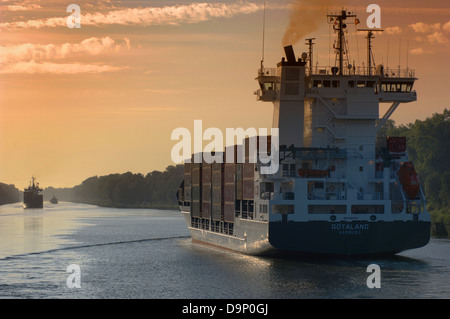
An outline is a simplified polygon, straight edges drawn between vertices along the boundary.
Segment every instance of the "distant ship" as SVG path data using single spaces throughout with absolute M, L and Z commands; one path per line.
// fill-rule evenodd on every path
M 58 204 L 58 199 L 54 196 L 48 201 L 52 204 Z
M 43 208 L 43 195 L 39 193 L 43 191 L 40 187 L 39 189 L 39 183 L 37 183 L 35 177 L 32 177 L 32 179 L 28 188 L 24 189 L 24 194 L 23 207 L 26 208 Z
M 337 255 L 393 254 L 409 249 L 425 246 L 430 238 L 430 215 L 425 208 L 426 201 L 406 149 L 406 137 L 377 138 L 377 133 L 400 104 L 417 101 L 416 92 L 412 89 L 416 79 L 413 69 L 390 69 L 374 64 L 371 42 L 374 30 L 368 30 L 368 61 L 365 67 L 356 67 L 349 63 L 345 36 L 346 20 L 356 19 L 356 15 L 343 11 L 327 17 L 338 37 L 334 47 L 337 57 L 334 67 L 321 67 L 313 64 L 312 39 L 308 39 L 309 54 L 303 53 L 298 60 L 291 45 L 285 47 L 286 57 L 274 68 L 264 68 L 262 64 L 257 77 L 259 88 L 256 92 L 257 100 L 274 104 L 273 127 L 279 129 L 279 170 L 272 174 L 262 173 L 267 163 L 249 161 L 248 138 L 242 147 L 246 150 L 245 161 L 230 163 L 206 163 L 203 154 L 196 154 L 184 165 L 185 175 L 178 191 L 178 200 L 193 241 L 250 254 L 257 254 L 280 250 Z M 379 103 L 389 103 L 390 107 L 384 116 L 379 115 Z M 260 142 L 271 143 L 268 135 Z

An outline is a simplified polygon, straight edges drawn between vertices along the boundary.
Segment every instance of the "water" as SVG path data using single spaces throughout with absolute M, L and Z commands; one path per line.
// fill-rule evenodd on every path
M 296 256 L 274 257 L 254 257 L 192 244 L 182 216 L 179 212 L 144 209 L 111 209 L 81 204 L 61 203 L 38 210 L 25 210 L 18 204 L 0 206 L 0 298 L 65 299 L 117 298 L 150 299 L 236 299 L 363 298 L 450 298 L 450 240 L 433 238 L 426 247 L 405 252 L 390 258 L 366 259 L 357 258 L 311 259 Z M 367 268 L 369 264 L 379 264 L 381 271 L 381 288 L 368 288 L 366 282 L 369 275 Z M 67 279 L 72 273 L 67 271 L 67 267 L 73 264 L 79 265 L 80 288 L 68 288 Z

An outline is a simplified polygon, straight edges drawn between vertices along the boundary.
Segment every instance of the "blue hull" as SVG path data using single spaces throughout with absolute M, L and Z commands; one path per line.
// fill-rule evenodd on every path
M 429 242 L 430 236 L 430 222 L 397 221 L 389 222 L 342 222 L 311 221 L 307 222 L 269 222 L 269 241 L 271 245 L 279 249 L 297 251 L 307 253 L 314 253 L 336 255 L 353 255 L 394 254 L 405 250 L 417 248 L 425 246 Z

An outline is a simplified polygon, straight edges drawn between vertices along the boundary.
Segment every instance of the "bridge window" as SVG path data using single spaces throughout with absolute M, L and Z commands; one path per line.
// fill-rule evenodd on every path
M 374 81 L 367 81 L 367 87 L 369 88 L 373 88 L 375 86 L 376 82 Z
M 389 83 L 382 83 L 382 85 L 381 86 L 384 92 L 411 92 L 412 88 L 412 83 L 411 83 L 391 82 Z

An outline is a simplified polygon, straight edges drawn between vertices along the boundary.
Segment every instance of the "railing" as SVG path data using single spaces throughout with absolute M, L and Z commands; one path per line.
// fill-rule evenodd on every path
M 258 70 L 258 76 L 278 76 L 278 69 L 276 68 L 263 68 Z
M 404 69 L 398 68 L 385 68 L 380 66 L 378 67 L 373 67 L 369 68 L 365 67 L 360 67 L 344 68 L 342 71 L 342 75 L 346 75 L 381 76 L 389 78 L 411 78 L 415 77 L 415 70 L 408 68 Z M 306 68 L 306 75 L 341 75 L 337 67 L 331 66 L 317 66 L 312 69 L 312 73 L 309 68 Z
M 347 67 L 342 70 L 342 75 L 346 75 L 381 76 L 388 78 L 415 78 L 415 70 L 408 68 L 384 68 L 383 66 L 373 67 L 367 68 L 369 67 L 360 66 L 358 67 L 353 67 L 349 68 Z M 340 73 L 337 67 L 331 66 L 316 66 L 312 68 L 312 73 L 308 67 L 306 67 L 305 70 L 306 75 L 339 75 Z M 258 76 L 280 76 L 277 68 L 263 68 L 258 70 Z

